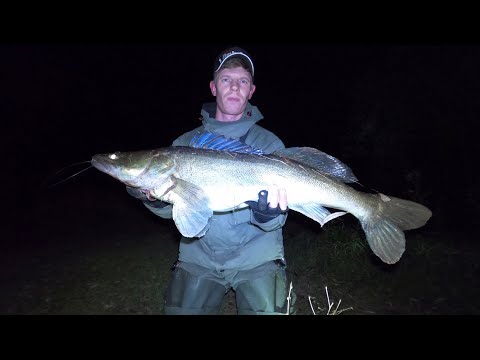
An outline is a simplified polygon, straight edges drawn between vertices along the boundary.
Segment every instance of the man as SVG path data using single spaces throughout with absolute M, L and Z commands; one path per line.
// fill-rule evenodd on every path
M 272 185 L 260 193 L 258 202 L 249 202 L 250 207 L 225 213 L 215 213 L 211 219 L 209 230 L 199 238 L 181 238 L 178 261 L 173 265 L 171 280 L 165 296 L 165 314 L 217 314 L 227 292 L 231 289 L 235 291 L 238 314 L 294 314 L 295 293 L 290 292 L 291 301 L 287 301 L 289 290 L 285 268 L 282 228 L 287 218 L 287 192 Z M 254 65 L 251 56 L 243 49 L 236 47 L 224 50 L 215 60 L 213 78 L 210 82 L 210 89 L 217 102 L 204 104 L 201 111 L 203 125 L 180 136 L 173 142 L 173 146 L 188 146 L 196 133 L 206 131 L 237 139 L 268 154 L 285 147 L 283 143 L 275 134 L 255 124 L 264 117 L 257 108 L 249 103 L 256 89 L 254 82 Z M 126 187 L 129 193 L 142 200 L 147 208 L 160 217 L 167 219 L 172 219 L 172 205 L 161 201 L 152 201 L 138 190 Z

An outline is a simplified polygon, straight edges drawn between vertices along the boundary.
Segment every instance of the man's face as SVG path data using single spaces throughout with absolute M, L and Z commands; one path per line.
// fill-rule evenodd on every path
M 250 73 L 241 67 L 230 69 L 222 69 L 217 75 L 214 81 L 210 81 L 210 87 L 213 95 L 216 96 L 217 110 L 216 119 L 220 121 L 235 121 L 241 118 L 242 115 L 248 102 L 251 98 L 255 90 Z

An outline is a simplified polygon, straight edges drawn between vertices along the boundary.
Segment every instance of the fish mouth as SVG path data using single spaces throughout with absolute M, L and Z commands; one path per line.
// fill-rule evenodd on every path
M 94 156 L 91 161 L 91 165 L 101 171 L 106 173 L 110 173 L 111 167 L 107 162 L 101 160 L 98 156 Z

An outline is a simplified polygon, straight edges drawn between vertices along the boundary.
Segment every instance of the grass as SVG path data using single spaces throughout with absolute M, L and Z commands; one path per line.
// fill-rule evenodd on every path
M 353 307 L 344 308 L 340 308 L 341 298 L 335 305 L 335 302 L 331 300 L 329 294 L 327 285 L 325 288 L 325 294 L 327 302 L 328 308 L 322 308 L 316 303 L 315 297 L 309 296 L 308 298 L 311 310 L 313 315 L 323 315 L 321 314 L 330 315 L 339 315 L 346 311 L 353 310 Z
M 307 226 L 303 220 L 289 231 L 287 226 L 285 245 L 289 269 L 297 295 L 299 313 L 303 314 L 312 313 L 309 297 L 313 297 L 321 310 L 331 308 L 327 297 L 323 295 L 327 286 L 332 299 L 342 300 L 342 308 L 353 308 L 344 314 L 480 314 L 478 277 L 479 267 L 477 262 L 479 251 L 478 246 L 465 246 L 469 241 L 458 241 L 466 234 L 442 234 L 415 232 L 407 232 L 407 249 L 400 261 L 393 265 L 384 264 L 370 251 L 360 227 L 355 221 L 339 219 L 326 225 L 323 231 L 318 232 L 316 227 Z
M 173 223 L 159 219 L 127 199 L 125 203 L 115 203 L 102 208 L 99 202 L 92 202 L 92 206 L 69 207 L 61 203 L 46 209 L 40 220 L 19 232 L 11 235 L 17 245 L 8 247 L 0 256 L 1 286 L 0 314 L 163 314 L 163 293 L 168 281 L 171 265 L 176 258 L 178 249 L 178 235 Z M 419 230 L 407 232 L 407 250 L 398 263 L 393 265 L 383 264 L 369 249 L 357 220 L 346 216 L 336 219 L 321 229 L 316 223 L 299 215 L 291 214 L 284 231 L 287 272 L 296 295 L 297 315 L 315 315 L 338 314 L 342 315 L 435 314 L 480 314 L 479 247 L 467 234 L 445 234 Z M 222 314 L 235 314 L 235 301 L 232 291 L 226 298 Z

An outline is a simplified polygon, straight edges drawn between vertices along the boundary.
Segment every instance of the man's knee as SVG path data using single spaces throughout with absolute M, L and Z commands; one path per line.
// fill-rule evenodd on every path
M 164 313 L 167 315 L 198 315 L 217 314 L 220 310 L 221 304 L 226 292 L 225 287 L 217 282 L 194 275 L 182 268 L 177 266 L 173 270 L 171 279 L 165 295 L 165 302 Z
M 261 277 L 243 282 L 236 287 L 238 313 L 241 315 L 275 315 L 288 314 L 293 315 L 296 313 L 295 306 L 296 296 L 294 291 L 289 286 L 284 266 L 279 268 L 268 273 Z

